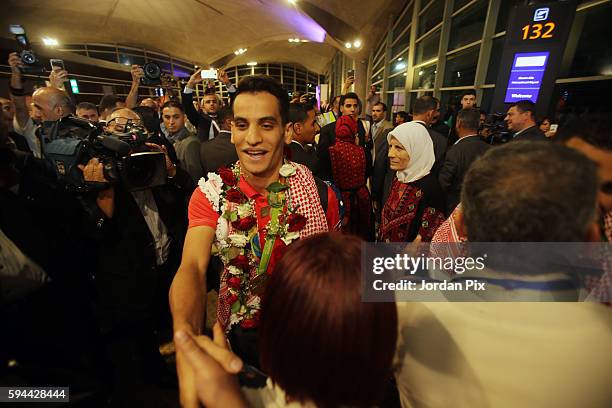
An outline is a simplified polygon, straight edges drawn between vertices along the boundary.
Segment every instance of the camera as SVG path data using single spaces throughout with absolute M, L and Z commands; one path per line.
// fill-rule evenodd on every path
M 502 144 L 508 142 L 511 138 L 511 133 L 508 129 L 505 120 L 506 113 L 493 113 L 492 114 L 488 114 L 484 124 L 479 132 L 486 142 L 492 145 Z
M 42 74 L 45 72 L 44 68 L 40 63 L 36 55 L 32 50 L 31 45 L 25 33 L 24 28 L 20 25 L 9 25 L 10 32 L 15 35 L 15 37 L 21 48 L 21 50 L 19 54 L 24 66 L 19 68 L 23 74 Z
M 160 66 L 156 63 L 152 62 L 145 63 L 142 68 L 144 75 L 141 79 L 142 85 L 157 85 L 161 84 L 161 79 L 162 71 Z
M 103 165 L 103 172 L 105 179 L 112 183 L 120 183 L 128 191 L 138 191 L 165 184 L 167 176 L 164 152 L 153 151 L 145 144 L 147 137 L 146 130 L 142 127 L 128 123 L 122 133 L 108 133 L 99 125 L 95 125 L 86 120 L 70 116 L 53 123 L 49 130 L 49 137 L 52 141 L 45 147 L 45 158 L 51 161 L 60 182 L 70 191 L 83 192 L 106 188 L 106 183 L 87 182 L 83 179 L 83 175 L 77 165 L 81 164 L 85 165 L 91 158 L 97 158 Z

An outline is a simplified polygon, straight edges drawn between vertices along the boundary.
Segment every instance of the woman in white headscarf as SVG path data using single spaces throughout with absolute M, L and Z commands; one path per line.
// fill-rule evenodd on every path
M 430 241 L 435 231 L 444 220 L 444 198 L 436 179 L 430 172 L 435 160 L 433 142 L 425 127 L 421 123 L 409 122 L 398 126 L 390 132 L 387 137 L 389 147 L 388 154 L 391 170 L 385 183 L 386 187 L 383 197 L 384 202 L 378 236 L 378 240 L 384 242 L 413 242 L 419 235 L 421 240 L 425 242 Z

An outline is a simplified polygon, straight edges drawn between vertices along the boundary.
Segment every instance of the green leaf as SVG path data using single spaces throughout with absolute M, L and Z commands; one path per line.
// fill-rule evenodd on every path
M 277 181 L 272 183 L 267 187 L 267 191 L 275 193 L 278 193 L 288 189 L 290 187 Z
M 233 313 L 237 313 L 240 309 L 241 305 L 240 301 L 235 301 L 231 306 L 231 312 Z
M 230 222 L 233 222 L 237 220 L 238 218 L 238 216 L 237 211 L 232 211 L 230 214 Z

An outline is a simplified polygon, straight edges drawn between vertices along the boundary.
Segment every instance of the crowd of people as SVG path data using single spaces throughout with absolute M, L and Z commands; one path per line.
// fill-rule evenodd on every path
M 609 403 L 609 364 L 610 344 L 609 274 L 600 279 L 595 303 L 544 304 L 371 303 L 362 301 L 362 242 L 609 242 L 612 238 L 612 136 L 609 128 L 571 121 L 551 130 L 551 118 L 537 119 L 532 101 L 512 103 L 505 117 L 508 137 L 498 145 L 498 130 L 476 106 L 476 93 L 470 90 L 460 97 L 460 106 L 442 121 L 440 100 L 432 96 L 419 96 L 407 112 L 390 113 L 372 85 L 365 102 L 350 89 L 353 79 L 323 107 L 307 95 L 290 96 L 274 78 L 252 75 L 233 85 L 223 70 L 217 72 L 230 97 L 224 102 L 210 85 L 199 102 L 193 95 L 203 80 L 198 69 L 188 80 L 178 99 L 138 98 L 142 67 L 132 66 L 132 86 L 126 100 L 106 94 L 98 105 L 75 101 L 63 89 L 68 72 L 53 70 L 47 85 L 27 96 L 16 52 L 8 58 L 11 67 L 10 94 L 0 100 L 2 119 L 0 123 L 0 271 L 3 336 L 1 377 L 11 384 L 65 384 L 89 406 L 125 406 L 244 407 L 320 406 L 479 407 L 483 406 L 602 407 Z M 121 150 L 113 139 L 131 143 L 121 156 L 154 155 L 163 169 L 163 180 L 136 189 L 127 175 L 132 162 L 120 157 L 119 176 L 114 178 L 107 149 Z M 73 142 L 75 128 L 99 131 L 91 142 L 100 154 L 81 154 Z M 578 365 L 589 367 L 589 379 L 579 372 Z

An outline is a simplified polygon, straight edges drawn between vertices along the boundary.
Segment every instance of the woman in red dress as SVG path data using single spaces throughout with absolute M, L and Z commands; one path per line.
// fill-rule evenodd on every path
M 329 148 L 333 179 L 336 185 L 340 189 L 345 210 L 345 215 L 342 221 L 342 232 L 355 234 L 368 241 L 373 241 L 373 214 L 370 193 L 366 186 L 366 182 L 371 170 L 371 156 L 365 148 L 356 144 L 356 135 L 358 131 L 356 120 L 349 116 L 341 116 L 336 122 L 336 143 Z
M 378 240 L 382 242 L 413 242 L 419 235 L 422 242 L 429 242 L 437 228 L 444 220 L 444 198 L 437 181 L 430 172 L 435 160 L 433 143 L 425 127 L 418 123 L 409 122 L 400 125 L 388 133 L 389 150 L 388 155 L 391 169 L 396 173 L 388 173 L 385 182 L 384 203 L 378 235 Z

